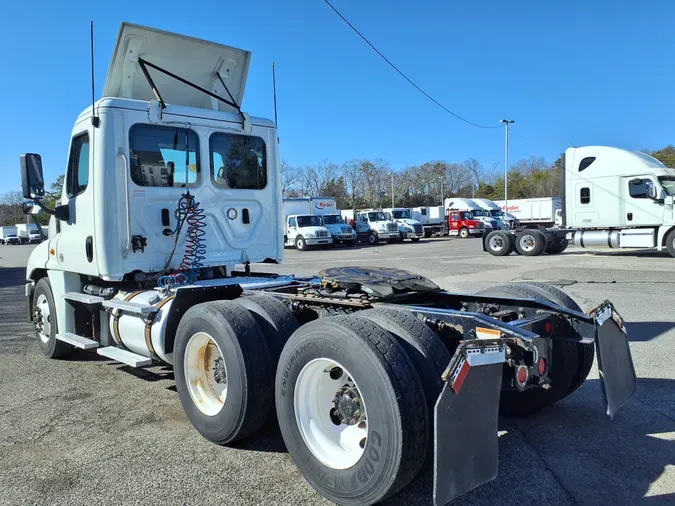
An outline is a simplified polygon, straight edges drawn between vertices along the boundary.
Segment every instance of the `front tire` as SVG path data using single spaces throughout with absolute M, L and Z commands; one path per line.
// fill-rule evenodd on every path
M 674 229 L 667 235 L 666 242 L 666 246 L 667 250 L 671 257 L 675 257 L 675 229 Z
M 61 358 L 70 355 L 75 350 L 72 346 L 55 338 L 58 331 L 58 324 L 56 308 L 50 283 L 48 278 L 42 278 L 37 283 L 33 293 L 33 302 L 32 306 L 34 310 L 33 316 L 37 341 L 40 348 L 44 355 L 50 358 Z
M 459 236 L 463 239 L 467 239 L 470 235 L 468 228 L 462 227 L 459 232 Z
M 303 326 L 291 336 L 280 358 L 276 379 L 276 405 L 282 436 L 292 458 L 305 479 L 325 498 L 342 505 L 370 505 L 389 497 L 409 483 L 420 469 L 427 450 L 429 423 L 422 386 L 411 362 L 403 349 L 390 334 L 367 320 L 348 316 L 338 316 L 313 321 Z
M 177 389 L 181 403 L 188 418 L 197 431 L 207 439 L 217 444 L 227 444 L 253 433 L 264 424 L 272 408 L 274 372 L 268 347 L 262 330 L 252 315 L 233 301 L 214 301 L 193 305 L 183 316 L 177 328 L 174 350 L 174 367 Z
M 416 238 L 412 238 L 411 241 L 414 242 L 419 242 L 421 238 L 415 237 Z
M 367 240 L 370 246 L 371 245 L 372 246 L 377 244 L 379 240 L 378 236 L 375 232 L 371 231 L 368 234 Z
M 295 248 L 300 251 L 304 251 L 307 249 L 307 245 L 305 239 L 301 236 L 297 236 L 295 242 Z

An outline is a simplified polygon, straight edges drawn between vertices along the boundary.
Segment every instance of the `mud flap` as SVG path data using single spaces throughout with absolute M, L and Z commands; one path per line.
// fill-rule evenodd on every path
M 610 304 L 598 310 L 596 318 L 598 325 L 596 339 L 596 345 L 598 365 L 601 381 L 606 402 L 607 414 L 612 419 L 622 405 L 634 394 L 636 386 L 636 376 L 629 345 L 627 334 L 621 318 Z
M 503 347 L 477 350 L 457 351 L 444 376 L 446 382 L 435 406 L 434 463 L 434 505 L 441 506 L 461 495 L 495 478 L 498 470 L 498 412 L 504 357 Z

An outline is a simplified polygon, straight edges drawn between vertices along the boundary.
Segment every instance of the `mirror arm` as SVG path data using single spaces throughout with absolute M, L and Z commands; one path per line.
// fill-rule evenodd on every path
M 47 238 L 43 231 L 41 224 L 37 221 L 37 219 L 35 215 L 31 215 L 32 218 L 37 228 L 40 235 L 41 241 L 43 241 Z

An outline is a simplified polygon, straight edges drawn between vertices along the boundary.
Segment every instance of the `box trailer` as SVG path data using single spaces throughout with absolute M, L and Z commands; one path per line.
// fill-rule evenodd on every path
M 514 216 L 518 221 L 521 226 L 537 226 L 552 227 L 557 224 L 560 224 L 560 211 L 562 208 L 562 199 L 558 197 L 546 197 L 540 198 L 508 200 L 508 206 L 504 200 L 495 201 L 495 204 L 501 208 L 504 213 L 508 213 Z M 556 216 L 558 216 L 558 222 L 556 222 Z

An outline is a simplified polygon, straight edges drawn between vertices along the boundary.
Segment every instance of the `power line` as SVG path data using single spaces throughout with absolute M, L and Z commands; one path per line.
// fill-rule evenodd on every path
M 365 42 L 388 64 L 399 74 L 421 93 L 440 108 L 456 118 L 468 124 L 478 128 L 487 129 L 493 129 L 500 128 L 502 125 L 492 126 L 487 126 L 478 124 L 470 121 L 455 113 L 447 108 L 431 96 L 409 78 L 385 56 L 353 25 L 327 0 L 324 0 L 327 5 Z

